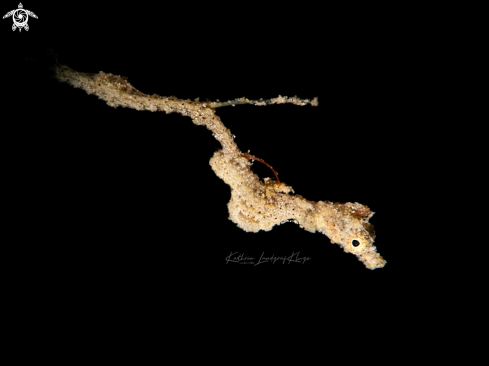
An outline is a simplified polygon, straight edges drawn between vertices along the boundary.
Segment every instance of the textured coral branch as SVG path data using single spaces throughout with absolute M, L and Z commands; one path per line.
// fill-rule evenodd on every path
M 231 101 L 223 102 L 214 102 L 210 103 L 210 107 L 214 108 L 227 106 L 231 105 L 233 106 L 241 104 L 250 104 L 258 106 L 262 106 L 274 104 L 281 104 L 288 103 L 302 106 L 308 104 L 313 106 L 317 106 L 318 102 L 317 97 L 312 100 L 306 99 L 301 99 L 296 96 L 291 98 L 279 96 L 278 98 L 274 98 L 266 100 L 261 99 L 257 101 L 258 100 L 250 100 L 246 98 L 239 98 Z
M 312 100 L 302 100 L 296 97 L 289 98 L 280 96 L 269 100 L 254 101 L 242 98 L 226 102 L 204 102 L 178 99 L 174 97 L 163 97 L 156 95 L 147 95 L 134 88 L 124 77 L 104 73 L 92 74 L 77 72 L 66 66 L 57 64 L 54 77 L 58 80 L 84 90 L 89 94 L 94 94 L 114 108 L 119 106 L 141 110 L 173 112 L 190 117 L 195 124 L 205 126 L 222 145 L 222 150 L 216 152 L 209 162 L 215 173 L 231 187 L 231 199 L 228 204 L 229 218 L 245 231 L 254 232 L 261 230 L 269 231 L 276 225 L 290 221 L 298 223 L 300 227 L 311 232 L 319 231 L 329 237 L 332 243 L 338 244 L 347 252 L 354 254 L 370 269 L 381 268 L 387 262 L 377 253 L 374 245 L 375 231 L 369 221 L 373 214 L 368 207 L 358 203 L 347 203 L 343 204 L 324 201 L 313 202 L 294 194 L 293 188 L 286 184 L 266 179 L 262 182 L 250 169 L 249 155 L 241 152 L 234 141 L 233 136 L 215 113 L 215 108 L 231 105 L 244 104 L 262 105 L 287 103 L 318 106 L 317 97 Z

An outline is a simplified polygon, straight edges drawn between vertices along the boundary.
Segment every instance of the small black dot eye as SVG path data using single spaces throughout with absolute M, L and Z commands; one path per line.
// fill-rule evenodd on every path
M 356 247 L 360 245 L 360 242 L 357 240 L 352 240 L 352 244 L 355 248 Z

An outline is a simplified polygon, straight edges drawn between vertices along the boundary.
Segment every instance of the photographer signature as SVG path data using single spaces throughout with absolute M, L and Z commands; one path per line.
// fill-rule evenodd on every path
M 304 264 L 306 261 L 312 259 L 309 257 L 299 257 L 299 252 L 294 252 L 289 256 L 281 256 L 277 257 L 273 255 L 266 257 L 263 251 L 258 260 L 259 261 L 255 261 L 255 258 L 246 256 L 242 253 L 242 254 L 237 255 L 238 252 L 232 252 L 229 256 L 225 258 L 226 264 L 230 263 L 247 264 L 252 264 L 255 266 L 265 263 L 270 263 L 274 264 L 278 261 L 283 264 L 298 263 Z

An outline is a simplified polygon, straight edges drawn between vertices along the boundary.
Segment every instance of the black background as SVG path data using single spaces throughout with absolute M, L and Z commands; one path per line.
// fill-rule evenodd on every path
M 6 185 L 14 204 L 10 215 L 17 234 L 5 256 L 13 269 L 10 275 L 31 277 L 34 272 L 46 283 L 63 280 L 67 287 L 96 287 L 103 293 L 126 288 L 148 295 L 176 288 L 183 292 L 216 290 L 252 301 L 258 289 L 287 298 L 315 297 L 359 292 L 369 299 L 383 298 L 401 302 L 401 291 L 414 286 L 408 275 L 426 266 L 417 253 L 424 244 L 412 219 L 414 193 L 422 183 L 415 157 L 417 146 L 423 143 L 423 130 L 428 120 L 420 111 L 429 100 L 418 90 L 429 87 L 429 80 L 420 85 L 427 57 L 398 18 L 376 16 L 373 8 L 367 17 L 361 9 L 328 8 L 325 13 L 298 6 L 255 7 L 241 4 L 223 7 L 207 4 L 200 6 L 143 3 L 75 6 L 64 3 L 39 4 L 23 3 L 40 18 L 29 20 L 30 31 L 11 31 L 12 19 L 1 20 L 4 65 L 2 132 Z M 358 202 L 370 206 L 377 235 L 375 244 L 388 265 L 373 271 L 319 233 L 311 234 L 288 222 L 268 232 L 246 233 L 228 219 L 229 187 L 210 169 L 209 160 L 221 146 L 207 129 L 182 116 L 109 107 L 102 100 L 49 78 L 47 49 L 55 51 L 59 62 L 81 72 L 103 72 L 126 76 L 134 87 L 147 94 L 216 100 L 272 98 L 281 95 L 319 99 L 319 107 L 286 105 L 259 107 L 245 105 L 219 109 L 217 113 L 235 136 L 239 148 L 267 161 L 297 193 L 313 201 Z M 295 252 L 311 259 L 305 263 L 247 265 L 225 262 L 226 256 L 236 252 L 255 259 L 262 255 L 288 256 Z M 267 167 L 255 161 L 253 169 L 261 178 L 274 176 Z

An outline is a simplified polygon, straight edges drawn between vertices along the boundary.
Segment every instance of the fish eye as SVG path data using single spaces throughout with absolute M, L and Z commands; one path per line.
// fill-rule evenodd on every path
M 358 240 L 354 239 L 353 241 L 352 239 L 352 244 L 354 247 L 358 247 L 360 244 L 360 242 Z

